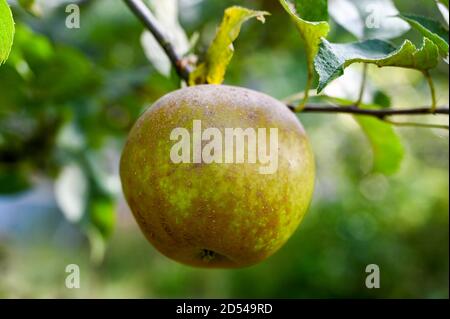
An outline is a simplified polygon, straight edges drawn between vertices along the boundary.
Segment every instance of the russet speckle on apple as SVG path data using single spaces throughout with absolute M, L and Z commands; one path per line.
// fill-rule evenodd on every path
M 265 94 L 242 88 L 220 85 L 199 85 L 178 90 L 161 98 L 141 116 L 131 131 L 121 158 L 120 173 L 124 194 L 132 212 L 145 236 L 154 247 L 166 256 L 179 262 L 193 266 L 213 268 L 233 268 L 249 266 L 265 260 L 279 249 L 294 233 L 308 209 L 313 193 L 315 173 L 314 159 L 307 136 L 299 120 L 284 104 Z

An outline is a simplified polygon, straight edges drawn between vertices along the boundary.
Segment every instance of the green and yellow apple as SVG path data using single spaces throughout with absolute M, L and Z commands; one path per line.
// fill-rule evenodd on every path
M 305 215 L 312 197 L 315 173 L 314 160 L 307 136 L 299 120 L 285 105 L 267 95 L 243 88 L 219 85 L 201 85 L 182 89 L 164 96 L 143 114 L 132 129 L 121 158 L 120 173 L 124 193 L 131 210 L 146 237 L 161 253 L 179 262 L 193 266 L 230 268 L 249 266 L 264 260 L 278 250 L 292 235 Z

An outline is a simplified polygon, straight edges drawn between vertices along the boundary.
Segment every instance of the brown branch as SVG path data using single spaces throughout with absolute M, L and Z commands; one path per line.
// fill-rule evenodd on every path
M 164 50 L 180 78 L 187 82 L 191 71 L 189 67 L 176 52 L 159 23 L 147 6 L 140 0 L 123 0 L 126 4 L 152 34 Z M 369 116 L 375 117 L 383 121 L 388 117 L 399 115 L 428 115 L 432 114 L 437 115 L 449 115 L 449 107 L 443 107 L 434 109 L 430 108 L 394 109 L 363 109 L 356 106 L 339 106 L 317 105 L 306 105 L 301 111 L 301 113 L 338 113 L 358 115 Z M 291 105 L 287 105 L 294 113 L 296 108 Z
M 381 119 L 391 116 L 406 115 L 449 115 L 449 107 L 444 107 L 437 108 L 433 112 L 429 107 L 404 109 L 365 109 L 359 108 L 355 106 L 343 106 L 311 105 L 305 107 L 302 111 L 302 113 L 338 113 L 358 115 L 371 116 Z M 295 106 L 289 105 L 287 106 L 293 111 L 295 110 Z
M 124 0 L 125 4 L 128 6 L 135 16 L 139 18 L 146 28 L 150 31 L 157 41 L 159 43 L 170 60 L 180 78 L 188 83 L 190 71 L 189 66 L 184 63 L 182 58 L 177 53 L 157 20 L 147 6 L 143 2 L 142 0 Z

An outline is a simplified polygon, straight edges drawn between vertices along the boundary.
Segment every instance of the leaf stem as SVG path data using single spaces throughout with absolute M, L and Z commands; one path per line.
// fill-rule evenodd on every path
M 360 89 L 358 97 L 358 99 L 355 104 L 355 105 L 359 107 L 361 104 L 363 100 L 366 86 L 367 82 L 368 70 L 368 64 L 364 62 L 362 76 L 362 80 Z
M 313 82 L 313 69 L 312 71 L 309 67 L 308 70 L 308 72 L 306 86 L 304 91 L 304 95 L 302 100 L 299 104 L 295 109 L 296 112 L 301 112 L 305 107 L 309 99 L 310 94 L 310 90 L 312 86 Z
M 430 112 L 432 113 L 436 110 L 437 106 L 437 102 L 436 91 L 433 79 L 429 71 L 430 70 L 427 70 L 423 72 L 426 79 L 427 79 L 428 85 L 430 89 L 432 103 L 431 104 Z

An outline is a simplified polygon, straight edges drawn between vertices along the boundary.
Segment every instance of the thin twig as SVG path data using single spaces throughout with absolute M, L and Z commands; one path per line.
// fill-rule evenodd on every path
M 189 81 L 189 77 L 190 71 L 189 66 L 184 63 L 182 58 L 177 53 L 157 20 L 147 6 L 143 2 L 142 0 L 123 0 L 130 9 L 141 21 L 152 34 L 163 49 L 166 54 L 170 60 L 180 78 L 187 82 Z

